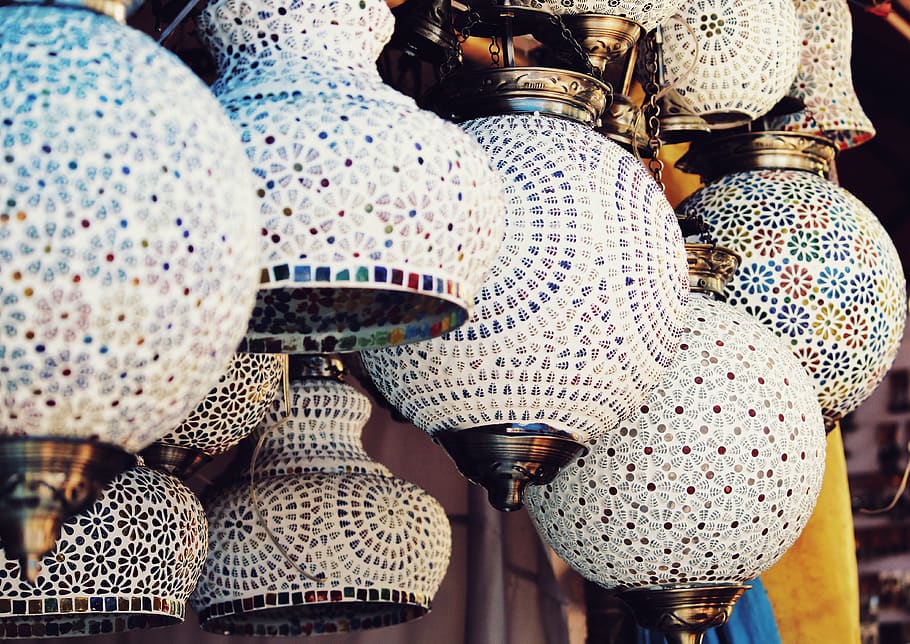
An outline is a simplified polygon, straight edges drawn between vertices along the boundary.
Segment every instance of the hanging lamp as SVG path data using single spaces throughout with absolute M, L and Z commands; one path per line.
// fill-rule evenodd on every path
M 463 327 L 431 341 L 363 352 L 364 364 L 383 396 L 407 418 L 443 446 L 467 478 L 486 487 L 493 505 L 502 510 L 516 510 L 526 485 L 546 482 L 585 449 L 584 442 L 606 431 L 635 409 L 659 380 L 675 352 L 687 297 L 682 245 L 678 227 L 659 188 L 636 159 L 590 128 L 606 104 L 604 85 L 593 76 L 573 70 L 514 66 L 507 33 L 535 32 L 552 18 L 516 7 L 503 7 L 480 15 L 486 23 L 472 25 L 472 34 L 501 30 L 501 67 L 453 72 L 425 100 L 460 121 L 488 155 L 505 183 L 507 210 L 504 243 L 475 302 L 472 317 Z
M 792 0 L 694 0 L 682 8 L 678 19 L 666 22 L 661 28 L 660 57 L 663 81 L 673 85 L 664 89 L 661 101 L 661 130 L 668 141 L 688 140 L 706 128 L 712 131 L 741 126 L 770 111 L 786 94 L 795 76 L 798 62 L 798 22 Z
M 0 478 L 5 482 L 0 497 L 0 534 L 7 557 L 20 561 L 23 574 L 34 578 L 39 560 L 51 550 L 64 517 L 90 507 L 101 488 L 132 463 L 131 455 L 175 425 L 208 389 L 241 338 L 255 294 L 255 226 L 246 215 L 255 202 L 253 183 L 246 180 L 247 161 L 230 123 L 204 85 L 181 62 L 142 33 L 120 24 L 132 4 L 73 1 L 0 6 L 0 140 L 4 149 L 0 179 L 0 249 L 2 268 L 0 321 L 5 331 L 0 348 Z
M 821 485 L 825 459 L 825 433 L 812 382 L 780 340 L 755 320 L 718 299 L 738 260 L 734 254 L 711 244 L 688 245 L 692 298 L 679 352 L 665 378 L 636 414 L 593 442 L 588 456 L 580 458 L 549 485 L 532 488 L 526 497 L 529 513 L 541 535 L 560 557 L 586 578 L 619 593 L 642 625 L 663 630 L 671 643 L 699 643 L 704 630 L 723 623 L 748 582 L 770 566 L 792 545 L 810 516 Z
M 204 630 L 226 635 L 299 636 L 353 631 L 397 624 L 426 614 L 445 574 L 451 549 L 451 530 L 444 511 L 438 502 L 417 486 L 397 478 L 363 451 L 360 435 L 370 413 L 370 399 L 339 379 L 340 362 L 313 355 L 307 360 L 291 356 L 290 415 L 271 414 L 261 437 L 261 448 L 244 477 L 208 505 L 211 545 L 203 576 L 191 600 Z
M 192 492 L 175 477 L 144 467 L 133 467 L 112 480 L 92 507 L 66 520 L 54 550 L 40 561 L 34 584 L 20 579 L 19 563 L 0 548 L 0 639 L 91 636 L 178 624 L 184 620 L 186 602 L 202 570 L 208 542 L 205 514 L 201 504 Z
M 904 273 L 895 246 L 874 214 L 853 195 L 825 178 L 837 150 L 827 139 L 797 133 L 759 132 L 734 135 L 693 145 L 677 166 L 685 171 L 699 173 L 708 184 L 679 205 L 678 211 L 701 217 L 712 229 L 719 242 L 743 256 L 743 267 L 728 287 L 731 304 L 752 314 L 784 339 L 814 379 L 828 427 L 862 403 L 882 380 L 893 361 L 901 340 L 907 311 Z
M 279 395 L 284 384 L 286 356 L 282 354 L 263 354 L 235 353 L 231 363 L 218 382 L 195 407 L 186 418 L 169 433 L 142 451 L 141 455 L 147 464 L 185 480 L 214 457 L 234 447 L 257 427 Z
M 352 351 L 434 337 L 462 323 L 482 278 L 501 241 L 502 200 L 500 184 L 474 143 L 455 127 L 416 107 L 414 101 L 381 82 L 375 60 L 392 33 L 393 15 L 382 0 L 335 0 L 317 5 L 286 3 L 276 0 L 214 0 L 198 18 L 200 36 L 215 58 L 220 74 L 212 87 L 239 129 L 259 185 L 258 216 L 262 263 L 260 291 L 242 351 L 306 353 Z
M 768 118 L 768 129 L 793 131 L 822 136 L 831 140 L 842 150 L 858 146 L 875 136 L 875 128 L 862 109 L 854 89 L 850 62 L 852 38 L 852 17 L 847 0 L 794 0 L 800 31 L 799 65 L 789 95 L 803 102 L 805 111 Z

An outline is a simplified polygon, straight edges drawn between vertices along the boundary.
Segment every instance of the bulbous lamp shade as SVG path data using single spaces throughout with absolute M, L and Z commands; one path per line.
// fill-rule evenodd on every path
M 271 406 L 282 391 L 286 370 L 286 356 L 279 354 L 235 353 L 232 361 L 217 383 L 196 406 L 185 419 L 169 433 L 144 450 L 142 455 L 147 464 L 163 469 L 184 479 L 213 457 L 232 448 L 259 426 Z
M 682 211 L 700 215 L 711 226 L 718 241 L 743 256 L 742 268 L 727 287 L 731 304 L 750 313 L 783 338 L 813 378 L 829 425 L 861 404 L 878 385 L 893 362 L 901 340 L 907 312 L 904 274 L 895 245 L 873 213 L 857 198 L 824 177 L 806 170 L 767 167 L 724 174 L 714 169 L 736 167 L 728 152 L 740 144 L 791 153 L 799 148 L 822 150 L 833 147 L 823 140 L 782 132 L 738 136 L 717 144 L 712 154 L 721 161 L 717 167 L 708 169 L 709 183 L 677 207 Z
M 279 0 L 217 0 L 206 6 L 199 19 L 200 35 L 216 59 L 221 74 L 212 87 L 239 129 L 259 185 L 259 202 L 251 214 L 261 227 L 262 282 L 244 350 L 297 353 L 350 351 L 429 338 L 455 327 L 466 319 L 469 305 L 502 239 L 502 187 L 477 146 L 456 127 L 417 107 L 414 101 L 381 82 L 375 61 L 392 32 L 393 18 L 383 0 L 345 0 L 311 4 L 286 3 Z
M 177 424 L 212 385 L 241 339 L 254 300 L 257 262 L 256 227 L 247 214 L 255 204 L 255 187 L 247 178 L 249 165 L 233 127 L 203 83 L 177 59 L 146 36 L 107 17 L 74 7 L 0 6 L 0 244 L 0 325 L 5 330 L 0 345 L 0 478 L 20 483 L 1 498 L 2 534 L 8 556 L 36 559 L 51 549 L 59 524 L 49 519 L 62 497 L 69 513 L 92 503 L 96 491 L 129 465 L 131 459 L 120 451 L 136 452 Z M 63 474 L 68 477 L 61 495 L 46 492 L 59 486 Z M 23 529 L 23 516 L 42 517 Z M 44 466 L 54 475 L 40 479 Z
M 798 24 L 792 0 L 694 0 L 681 9 L 681 19 L 667 22 L 662 28 L 663 40 L 662 52 L 667 82 L 678 83 L 666 96 L 667 115 L 671 115 L 680 110 L 702 117 L 712 129 L 724 129 L 744 124 L 768 112 L 787 92 L 795 76 L 798 62 Z
M 796 113 L 768 118 L 768 129 L 793 131 L 823 136 L 831 140 L 842 150 L 858 146 L 875 136 L 875 128 L 862 109 L 854 89 L 850 64 L 852 37 L 852 19 L 848 0 L 794 0 L 801 33 L 799 64 L 796 77 L 789 91 L 789 95 L 803 101 L 806 110 Z
M 6 639 L 21 638 L 89 636 L 178 624 L 184 620 L 186 602 L 195 585 L 204 564 L 208 540 L 205 514 L 201 504 L 192 492 L 177 479 L 167 474 L 143 467 L 135 467 L 118 476 L 105 490 L 93 507 L 67 520 L 53 552 L 41 560 L 39 576 L 34 584 L 19 580 L 18 564 L 0 549 L 0 637 Z
M 362 353 L 364 364 L 383 395 L 412 423 L 442 441 L 467 477 L 490 486 L 492 503 L 501 509 L 520 508 L 520 492 L 511 465 L 494 454 L 491 462 L 507 464 L 472 472 L 445 441 L 468 440 L 490 432 L 513 436 L 525 431 L 531 437 L 547 434 L 581 442 L 600 435 L 636 409 L 661 378 L 676 351 L 688 297 L 683 248 L 679 228 L 660 189 L 634 157 L 592 130 L 568 120 L 528 114 L 473 119 L 463 125 L 488 153 L 506 182 L 507 208 L 506 234 L 503 246 L 476 300 L 470 321 L 439 339 Z M 478 446 L 469 449 L 476 457 Z
M 616 16 L 629 19 L 641 25 L 645 31 L 649 31 L 664 23 L 681 9 L 685 4 L 685 0 L 543 0 L 539 3 L 555 14 L 562 15 L 592 14 Z
M 295 637 L 360 630 L 397 624 L 425 614 L 445 574 L 451 546 L 451 530 L 442 506 L 419 487 L 397 478 L 365 453 L 359 435 L 370 413 L 369 399 L 348 384 L 327 380 L 293 380 L 291 386 L 291 414 L 285 423 L 267 433 L 257 460 L 252 495 L 249 475 L 217 497 L 207 509 L 212 544 L 205 570 L 191 601 L 205 630 L 225 634 Z M 258 503 L 260 523 L 254 503 Z

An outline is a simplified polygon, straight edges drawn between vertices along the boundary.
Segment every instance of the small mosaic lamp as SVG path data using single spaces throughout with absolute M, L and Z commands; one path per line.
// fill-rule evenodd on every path
M 875 134 L 875 128 L 862 109 L 853 86 L 850 62 L 852 38 L 852 20 L 848 0 L 794 0 L 801 33 L 799 64 L 796 77 L 789 91 L 789 95 L 803 102 L 806 110 L 800 112 L 767 118 L 768 129 L 793 131 L 822 136 L 831 140 L 842 150 L 855 147 L 871 139 Z
M 741 126 L 769 112 L 786 94 L 796 74 L 798 59 L 799 27 L 792 0 L 693 0 L 682 9 L 678 20 L 668 21 L 661 29 L 660 57 L 663 67 L 664 81 L 672 86 L 661 98 L 661 130 L 672 140 L 684 140 L 687 133 L 703 132 L 701 121 L 712 131 Z
M 181 423 L 168 434 L 143 450 L 141 454 L 146 464 L 185 480 L 214 457 L 234 447 L 258 426 L 282 391 L 286 372 L 286 354 L 263 354 L 235 353 L 231 363 L 218 382 Z
M 207 508 L 211 545 L 203 575 L 191 601 L 204 630 L 227 635 L 300 636 L 345 632 L 394 625 L 426 614 L 445 574 L 451 550 L 451 530 L 442 505 L 417 486 L 397 478 L 363 451 L 360 435 L 372 409 L 368 398 L 339 379 L 341 363 L 315 355 L 306 360 L 291 356 L 290 414 L 276 412 L 266 420 L 250 471 L 233 486 L 219 494 Z
M 825 431 L 811 380 L 778 337 L 748 315 L 717 299 L 737 263 L 736 255 L 710 244 L 688 245 L 693 295 L 679 352 L 668 374 L 637 414 L 596 440 L 589 451 L 548 485 L 530 489 L 527 496 L 528 512 L 544 540 L 571 566 L 588 580 L 615 591 L 629 604 L 642 626 L 663 630 L 671 644 L 698 644 L 705 630 L 724 623 L 747 583 L 776 562 L 797 538 L 812 513 L 821 485 L 825 462 Z
M 264 0 L 213 0 L 198 17 L 199 35 L 214 56 L 220 73 L 212 88 L 234 121 L 252 162 L 260 200 L 250 213 L 259 222 L 262 269 L 257 301 L 242 350 L 254 352 L 319 353 L 345 352 L 430 338 L 456 327 L 467 318 L 469 306 L 500 243 L 503 211 L 501 184 L 475 143 L 454 125 L 445 123 L 381 81 L 375 62 L 392 33 L 394 18 L 383 0 L 333 0 L 315 4 Z
M 41 559 L 34 584 L 20 580 L 19 564 L 0 548 L 0 639 L 91 636 L 178 624 L 184 620 L 186 603 L 202 570 L 208 543 L 206 519 L 202 505 L 192 492 L 175 477 L 144 467 L 134 467 L 116 477 L 91 508 L 66 520 L 53 552 Z
M 759 132 L 729 136 L 693 145 L 677 166 L 688 172 L 697 172 L 708 183 L 677 207 L 680 212 L 701 217 L 712 229 L 717 241 L 743 256 L 742 268 L 728 285 L 729 303 L 750 313 L 783 338 L 814 380 L 828 427 L 860 405 L 883 379 L 899 348 L 907 313 L 904 272 L 895 245 L 873 213 L 853 195 L 826 178 L 837 149 L 829 140 L 809 135 L 784 132 Z
M 247 215 L 255 203 L 255 186 L 246 179 L 249 165 L 230 122 L 204 84 L 176 58 L 145 35 L 118 22 L 127 14 L 128 3 L 67 0 L 61 2 L 17 3 L 0 6 L 0 38 L 4 60 L 0 68 L 0 140 L 5 141 L 0 174 L 0 327 L 0 481 L 0 535 L 8 558 L 20 561 L 21 572 L 34 580 L 40 560 L 51 551 L 65 517 L 89 508 L 105 485 L 134 462 L 132 455 L 177 424 L 213 383 L 241 339 L 255 299 L 257 261 L 256 228 Z

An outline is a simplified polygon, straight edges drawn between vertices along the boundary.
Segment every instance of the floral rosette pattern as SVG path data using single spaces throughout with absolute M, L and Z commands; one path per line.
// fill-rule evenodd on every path
M 538 531 L 555 552 L 584 577 L 606 588 L 620 590 L 681 585 L 739 583 L 753 579 L 770 566 L 793 544 L 811 515 L 822 482 L 825 460 L 825 436 L 821 413 L 812 382 L 780 339 L 746 314 L 720 302 L 693 295 L 679 353 L 668 374 L 637 414 L 597 440 L 588 454 L 569 467 L 549 485 L 529 488 L 526 504 Z
M 649 31 L 662 24 L 681 9 L 685 4 L 685 0 L 543 0 L 538 2 L 534 2 L 532 6 L 541 6 L 558 15 L 591 14 L 610 15 L 629 19 L 641 25 L 645 31 Z
M 414 101 L 383 83 L 376 68 L 376 59 L 391 35 L 394 19 L 382 0 L 287 3 L 276 0 L 214 0 L 203 11 L 198 21 L 200 36 L 216 59 L 220 75 L 212 87 L 238 128 L 258 181 L 258 206 L 262 263 L 261 286 L 243 350 L 296 353 L 332 353 L 427 339 L 460 325 L 500 243 L 503 207 L 501 184 L 476 144 L 457 127 L 418 107 Z
M 175 477 L 145 467 L 137 467 L 124 472 L 107 487 L 99 500 L 88 511 L 70 518 L 65 524 L 54 551 L 42 560 L 40 573 L 34 584 L 20 579 L 18 563 L 8 560 L 0 548 L 0 637 L 10 638 L 84 636 L 171 625 L 184 621 L 186 602 L 202 571 L 208 544 L 207 523 L 202 505 L 192 492 Z
M 719 243 L 742 255 L 742 266 L 728 287 L 729 303 L 750 313 L 783 338 L 815 381 L 822 409 L 829 421 L 835 421 L 862 403 L 880 383 L 895 358 L 903 332 L 907 310 L 903 269 L 894 244 L 873 213 L 853 195 L 822 177 L 806 171 L 763 169 L 726 175 L 708 184 L 678 206 L 680 211 L 700 214 L 711 227 Z

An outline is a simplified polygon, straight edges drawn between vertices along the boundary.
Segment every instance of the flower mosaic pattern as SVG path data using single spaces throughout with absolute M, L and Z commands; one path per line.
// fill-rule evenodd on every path
M 825 415 L 834 421 L 857 407 L 878 385 L 893 362 L 902 336 L 907 309 L 903 271 L 895 246 L 878 220 L 858 199 L 835 184 L 809 172 L 785 170 L 759 170 L 728 175 L 703 187 L 678 207 L 702 215 L 721 244 L 743 256 L 741 268 L 728 287 L 731 304 L 760 315 L 763 322 L 783 337 L 813 377 Z M 788 241 L 780 250 L 742 240 L 767 238 L 776 234 Z M 768 210 L 797 212 L 795 217 L 776 219 L 762 217 Z M 801 217 L 799 214 L 824 211 L 824 216 Z
M 544 540 L 580 574 L 606 588 L 626 589 L 660 585 L 734 583 L 749 581 L 774 564 L 795 541 L 812 513 L 821 486 L 825 460 L 825 431 L 813 384 L 784 344 L 768 329 L 727 304 L 693 296 L 679 352 L 667 376 L 635 416 L 593 443 L 590 451 L 548 485 L 528 488 L 525 505 Z
M 642 25 L 645 31 L 650 31 L 665 22 L 685 5 L 685 0 L 542 0 L 533 2 L 533 6 L 542 6 L 555 14 L 565 15 L 590 13 L 623 17 Z

